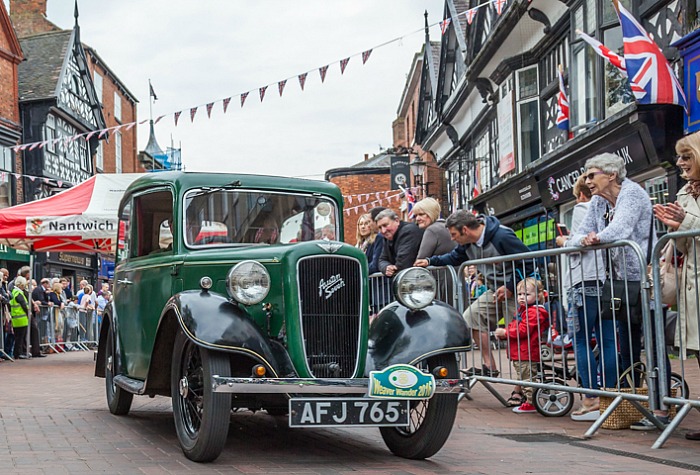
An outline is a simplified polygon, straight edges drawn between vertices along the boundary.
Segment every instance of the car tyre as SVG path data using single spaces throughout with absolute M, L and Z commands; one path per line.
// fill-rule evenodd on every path
M 390 451 L 398 456 L 409 459 L 424 459 L 432 456 L 440 450 L 449 436 L 456 417 L 458 405 L 458 394 L 435 394 L 431 399 L 410 401 L 410 425 L 406 427 L 381 427 L 380 431 L 383 439 Z M 447 368 L 449 378 L 458 378 L 457 360 L 453 354 L 437 355 L 428 359 L 426 364 L 419 365 L 420 369 L 431 371 L 440 366 Z
M 112 326 L 110 325 L 106 341 L 105 356 L 105 372 L 106 394 L 107 402 L 110 412 L 115 415 L 125 415 L 129 412 L 133 399 L 133 394 L 118 386 L 114 383 L 114 378 L 118 373 L 118 363 L 116 351 L 116 342 L 114 332 Z
M 171 371 L 171 396 L 177 435 L 183 452 L 188 459 L 197 462 L 211 462 L 219 456 L 226 442 L 228 431 L 231 407 L 231 395 L 227 393 L 214 393 L 212 387 L 212 375 L 227 377 L 231 374 L 230 361 L 227 355 L 198 346 L 180 330 L 175 342 Z

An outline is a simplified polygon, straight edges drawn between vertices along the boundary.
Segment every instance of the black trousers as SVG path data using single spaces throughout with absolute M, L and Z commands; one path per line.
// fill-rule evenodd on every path
M 33 315 L 30 320 L 30 333 L 31 355 L 36 356 L 41 353 L 40 338 L 38 323 L 38 316 Z
M 14 358 L 17 359 L 21 355 L 27 355 L 27 344 L 26 340 L 27 332 L 28 327 L 15 327 L 14 330 L 15 339 L 14 354 Z

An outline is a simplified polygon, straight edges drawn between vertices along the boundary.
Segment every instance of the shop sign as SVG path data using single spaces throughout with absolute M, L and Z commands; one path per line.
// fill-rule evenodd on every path
M 67 264 L 74 266 L 87 267 L 92 267 L 92 257 L 79 254 L 70 253 L 62 252 L 56 253 L 49 253 L 49 260 L 56 262 Z
M 518 181 L 517 186 L 512 186 L 489 198 L 485 205 L 485 213 L 491 215 L 495 215 L 499 216 L 508 212 L 522 207 L 523 206 L 536 201 L 540 198 L 537 183 L 533 177 L 529 177 L 524 181 Z
M 639 131 L 635 131 L 623 138 L 596 148 L 582 148 L 582 158 L 573 162 L 567 159 L 567 166 L 551 174 L 541 176 L 538 185 L 544 206 L 548 208 L 557 206 L 568 201 L 573 198 L 573 188 L 579 176 L 583 173 L 586 160 L 598 154 L 606 152 L 614 153 L 623 158 L 628 175 L 645 168 L 649 163 L 649 158 L 644 147 L 642 137 Z
M 512 78 L 507 80 L 501 85 L 499 89 L 501 97 L 497 105 L 499 152 L 499 177 L 503 176 L 516 168 L 513 139 L 513 101 Z
M 409 179 L 409 158 L 408 154 L 403 156 L 392 156 L 390 164 L 391 180 L 391 190 L 397 190 L 401 188 L 405 188 L 410 186 Z
M 25 250 L 16 250 L 4 244 L 0 244 L 0 259 L 6 260 L 13 261 L 30 262 L 30 252 Z
M 700 30 L 695 30 L 671 45 L 678 48 L 680 53 L 684 72 L 684 91 L 686 96 L 687 106 L 687 116 L 685 116 L 685 133 L 691 133 L 700 130 Z

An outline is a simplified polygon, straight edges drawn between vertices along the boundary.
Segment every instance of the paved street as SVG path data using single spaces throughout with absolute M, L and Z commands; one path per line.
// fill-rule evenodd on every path
M 92 352 L 79 352 L 26 361 L 0 363 L 0 474 L 64 474 L 87 473 L 132 474 L 286 473 L 305 474 L 373 473 L 406 474 L 455 473 L 603 473 L 674 474 L 700 471 L 700 442 L 685 441 L 683 434 L 688 428 L 700 428 L 700 415 L 694 410 L 662 450 L 650 450 L 657 433 L 601 430 L 590 442 L 581 438 L 589 424 L 573 422 L 568 418 L 544 418 L 537 414 L 517 415 L 504 408 L 481 386 L 474 389 L 472 401 L 462 400 L 458 420 L 450 439 L 442 451 L 429 461 L 410 461 L 391 456 L 375 429 L 344 429 L 289 430 L 284 419 L 246 412 L 233 416 L 226 448 L 218 461 L 206 465 L 190 462 L 182 455 L 176 440 L 169 399 L 136 397 L 129 417 L 119 417 L 109 414 L 104 401 L 104 380 L 93 377 Z

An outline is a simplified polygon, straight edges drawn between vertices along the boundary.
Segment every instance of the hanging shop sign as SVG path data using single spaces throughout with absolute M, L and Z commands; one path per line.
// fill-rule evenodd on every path
M 84 267 L 92 267 L 93 257 L 87 255 L 74 253 L 62 252 L 53 252 L 49 253 L 48 260 L 54 262 L 65 264 L 73 266 Z
M 392 190 L 410 187 L 409 178 L 409 172 L 410 168 L 409 163 L 409 155 L 403 155 L 401 156 L 392 156 L 390 165 L 391 175 L 391 182 Z
M 484 205 L 484 212 L 490 215 L 501 216 L 531 203 L 538 201 L 540 198 L 537 182 L 533 176 L 529 176 L 522 180 L 517 180 L 513 185 L 489 198 Z

